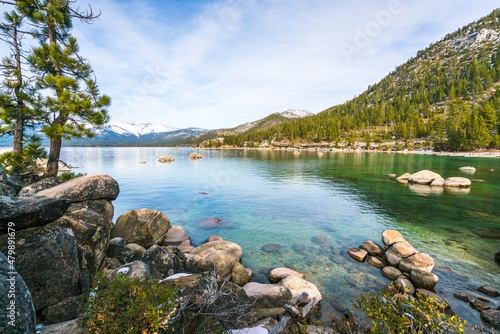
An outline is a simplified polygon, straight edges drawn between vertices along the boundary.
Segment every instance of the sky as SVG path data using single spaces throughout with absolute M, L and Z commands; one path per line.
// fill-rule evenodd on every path
M 427 46 L 459 28 L 488 14 L 500 5 L 497 0 L 422 0 L 418 1 L 398 0 L 219 0 L 77 0 L 82 9 L 88 2 L 95 11 L 101 11 L 101 17 L 91 24 L 75 22 L 73 33 L 81 47 L 81 55 L 89 60 L 96 73 L 101 91 L 113 99 L 109 110 L 112 120 L 128 122 L 158 123 L 179 128 L 196 127 L 211 129 L 231 127 L 289 109 L 303 109 L 316 113 L 351 99 L 379 80 Z

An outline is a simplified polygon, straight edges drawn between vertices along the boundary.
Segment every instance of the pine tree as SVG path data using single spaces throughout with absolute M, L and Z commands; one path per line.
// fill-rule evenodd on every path
M 4 79 L 1 84 L 2 92 L 0 95 L 0 118 L 3 122 L 0 126 L 0 135 L 13 135 L 13 152 L 21 157 L 23 149 L 23 143 L 25 135 L 25 128 L 33 126 L 33 122 L 38 118 L 32 104 L 35 93 L 35 89 L 30 79 L 25 75 L 24 71 L 26 52 L 22 49 L 21 44 L 24 34 L 20 29 L 23 23 L 24 16 L 15 10 L 4 13 L 5 22 L 0 25 L 0 39 L 6 43 L 10 48 L 10 54 L 3 59 L 0 66 L 2 75 Z
M 79 138 L 85 136 L 90 138 L 94 135 L 90 127 L 104 124 L 108 119 L 106 107 L 111 103 L 109 97 L 100 94 L 92 69 L 88 61 L 78 55 L 79 49 L 76 39 L 70 35 L 72 28 L 72 19 L 76 18 L 88 22 L 96 18 L 92 11 L 81 13 L 73 7 L 74 1 L 68 0 L 22 0 L 17 2 L 20 10 L 28 15 L 33 25 L 37 27 L 40 46 L 33 50 L 33 54 L 29 60 L 36 73 L 37 87 L 47 92 L 36 106 L 43 111 L 43 131 L 50 140 L 50 152 L 47 167 L 49 175 L 55 175 L 58 171 L 58 165 L 63 139 Z

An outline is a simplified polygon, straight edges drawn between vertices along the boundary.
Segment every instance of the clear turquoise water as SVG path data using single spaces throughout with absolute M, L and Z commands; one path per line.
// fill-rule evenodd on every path
M 61 152 L 64 161 L 78 167 L 77 172 L 110 174 L 120 183 L 121 192 L 115 203 L 115 218 L 127 211 L 139 208 L 157 209 L 165 213 L 173 224 L 180 225 L 192 236 L 194 244 L 199 244 L 213 233 L 239 244 L 243 249 L 243 264 L 256 272 L 255 281 L 264 282 L 269 268 L 287 266 L 306 272 L 307 279 L 317 284 L 324 297 L 322 316 L 327 321 L 335 311 L 328 301 L 335 299 L 352 309 L 352 303 L 361 293 L 376 292 L 386 280 L 367 264 L 359 264 L 343 258 L 345 246 L 356 246 L 369 239 L 379 242 L 381 232 L 386 229 L 397 229 L 419 250 L 433 255 L 437 264 L 436 272 L 442 280 L 435 289 L 452 305 L 452 309 L 471 323 L 480 324 L 478 313 L 452 297 L 454 291 L 472 290 L 481 284 L 488 284 L 500 289 L 500 266 L 493 261 L 493 253 L 500 248 L 500 158 L 466 158 L 403 154 L 327 153 L 320 157 L 314 152 L 302 152 L 299 156 L 283 151 L 225 150 L 199 151 L 205 158 L 193 162 L 186 157 L 193 149 L 149 148 L 65 148 Z M 429 168 L 445 177 L 462 176 L 486 181 L 482 183 L 474 182 L 469 192 L 438 192 L 427 186 L 410 187 L 388 178 L 386 174 L 412 172 Z M 199 221 L 206 218 L 221 218 L 224 228 L 206 229 L 199 227 Z M 261 248 L 269 243 L 281 244 L 283 250 L 274 254 L 264 253 Z M 316 236 L 325 236 L 332 244 L 328 247 L 316 245 L 310 240 Z M 159 155 L 175 155 L 174 163 L 161 164 L 156 161 Z M 469 174 L 459 171 L 459 166 L 476 166 L 476 173 Z

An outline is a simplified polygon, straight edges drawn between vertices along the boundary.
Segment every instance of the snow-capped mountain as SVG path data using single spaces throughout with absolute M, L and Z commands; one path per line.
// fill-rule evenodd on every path
M 314 115 L 312 114 L 314 113 L 305 110 L 289 109 L 280 113 L 279 114 L 287 118 L 301 118 Z
M 149 134 L 162 133 L 170 132 L 179 130 L 179 129 L 167 126 L 160 124 L 149 123 L 145 124 L 137 122 L 129 123 L 118 121 L 111 121 L 100 128 L 95 130 L 96 135 L 106 132 L 110 132 L 121 135 L 132 135 L 138 137 Z

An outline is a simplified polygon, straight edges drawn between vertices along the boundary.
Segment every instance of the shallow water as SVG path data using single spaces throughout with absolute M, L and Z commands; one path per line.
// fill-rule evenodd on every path
M 283 151 L 233 150 L 199 151 L 205 158 L 193 162 L 186 157 L 193 149 L 149 148 L 71 148 L 63 147 L 62 160 L 80 168 L 76 172 L 110 174 L 120 183 L 121 192 L 115 203 L 115 218 L 127 211 L 139 208 L 157 209 L 165 213 L 174 225 L 181 225 L 191 236 L 195 245 L 202 243 L 209 235 L 216 234 L 243 247 L 243 264 L 256 272 L 255 281 L 264 282 L 270 268 L 288 266 L 305 272 L 308 279 L 317 285 L 324 297 L 322 316 L 326 322 L 336 311 L 329 301 L 337 300 L 353 311 L 352 303 L 362 293 L 378 291 L 386 281 L 377 270 L 365 263 L 359 264 L 346 257 L 344 250 L 346 246 L 356 246 L 369 239 L 379 242 L 381 232 L 386 229 L 398 229 L 419 251 L 431 254 L 436 261 L 436 271 L 441 280 L 436 289 L 451 304 L 454 311 L 472 324 L 480 324 L 479 314 L 465 303 L 452 298 L 453 292 L 488 284 L 500 290 L 500 266 L 493 261 L 493 253 L 500 248 L 500 158 L 441 157 L 425 155 L 378 153 L 325 153 L 321 158 L 314 152 L 303 152 L 299 155 Z M 424 169 L 430 169 L 445 177 L 462 176 L 486 181 L 473 183 L 470 191 L 439 191 L 427 186 L 407 186 L 390 179 L 387 174 L 412 173 Z M 199 226 L 201 219 L 221 218 L 223 228 L 205 229 Z M 278 253 L 264 253 L 261 248 L 268 243 L 280 244 L 282 248 Z M 162 164 L 156 161 L 159 155 L 175 155 L 175 162 Z M 329 245 L 317 245 L 311 241 L 316 235 L 328 238 Z M 474 174 L 459 171 L 458 167 L 471 165 L 478 169 Z

